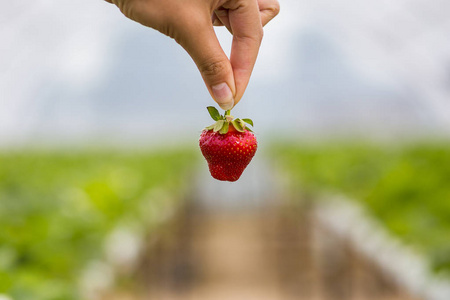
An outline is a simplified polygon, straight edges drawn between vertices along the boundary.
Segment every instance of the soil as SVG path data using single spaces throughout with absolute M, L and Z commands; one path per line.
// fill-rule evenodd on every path
M 313 220 L 305 209 L 281 208 L 274 210 L 258 210 L 235 212 L 209 212 L 188 210 L 169 231 L 168 237 L 160 241 L 149 250 L 143 263 L 144 270 L 139 278 L 144 281 L 144 288 L 141 296 L 121 299 L 190 300 L 307 300 L 360 300 L 415 300 L 398 284 L 374 265 L 369 258 L 363 257 L 350 247 L 346 241 L 332 235 Z

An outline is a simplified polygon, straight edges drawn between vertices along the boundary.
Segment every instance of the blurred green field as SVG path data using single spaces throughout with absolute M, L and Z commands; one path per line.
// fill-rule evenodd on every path
M 304 194 L 313 197 L 320 193 L 327 192 L 344 194 L 361 203 L 394 234 L 429 258 L 435 271 L 446 275 L 450 275 L 450 143 L 433 143 L 394 145 L 379 145 L 360 143 L 318 143 L 320 144 L 288 145 L 276 147 L 274 154 L 278 157 L 281 167 L 289 172 L 295 182 L 299 183 Z
M 178 206 L 193 174 L 194 166 L 199 156 L 196 150 L 169 150 L 148 152 L 95 151 L 63 152 L 36 151 L 0 153 L 0 295 L 5 294 L 16 300 L 69 300 L 82 299 L 78 292 L 78 281 L 87 264 L 94 259 L 104 260 L 103 244 L 108 234 L 120 225 L 152 231 L 157 225 L 166 210 Z M 357 143 L 322 143 L 324 144 L 280 145 L 273 148 L 272 157 L 300 187 L 304 195 L 313 197 L 326 191 L 342 193 L 360 202 L 393 233 L 429 257 L 436 272 L 450 273 L 450 144 L 439 143 L 392 146 Z
M 106 151 L 65 153 L 57 152 L 22 152 L 0 153 L 0 294 L 5 294 L 16 300 L 59 300 L 81 299 L 78 293 L 78 280 L 87 262 L 93 259 L 102 259 L 103 251 L 102 245 L 106 235 L 118 225 L 134 226 L 151 230 L 164 210 L 177 205 L 191 172 L 195 157 L 192 151 L 169 151 L 128 153 Z

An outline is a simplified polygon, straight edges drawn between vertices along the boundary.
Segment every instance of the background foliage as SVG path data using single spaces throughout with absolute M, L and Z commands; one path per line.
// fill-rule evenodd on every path
M 163 209 L 168 205 L 176 205 L 176 200 L 157 196 L 162 194 L 154 191 L 170 190 L 173 197 L 179 199 L 174 193 L 181 193 L 184 181 L 188 174 L 194 156 L 188 151 L 164 151 L 164 152 L 136 153 L 128 153 L 106 151 L 67 153 L 38 152 L 0 153 L 0 294 L 7 294 L 16 300 L 27 299 L 44 300 L 61 299 L 79 299 L 77 283 L 85 265 L 89 260 L 101 258 L 103 254 L 102 244 L 107 234 L 119 224 L 149 225 L 140 227 L 151 228 L 152 221 L 161 215 Z
M 394 145 L 381 145 L 361 143 L 337 143 L 332 143 L 297 145 L 286 145 L 277 147 L 275 152 L 280 159 L 279 163 L 292 176 L 294 181 L 299 183 L 304 192 L 313 196 L 325 189 L 331 192 L 343 193 L 362 204 L 393 233 L 429 257 L 433 267 L 436 271 L 450 274 L 450 143 L 430 143 Z

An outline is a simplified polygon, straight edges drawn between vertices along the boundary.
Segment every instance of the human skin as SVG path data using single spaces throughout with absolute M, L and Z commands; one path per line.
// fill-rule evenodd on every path
M 211 95 L 224 111 L 233 108 L 241 99 L 247 86 L 257 58 L 263 35 L 263 26 L 276 16 L 279 11 L 279 4 L 277 0 L 105 0 L 109 2 L 115 4 L 125 16 L 148 27 L 155 29 L 172 38 L 186 50 L 195 62 Z M 229 59 L 225 54 L 216 36 L 213 26 L 225 26 L 233 35 L 231 52 Z

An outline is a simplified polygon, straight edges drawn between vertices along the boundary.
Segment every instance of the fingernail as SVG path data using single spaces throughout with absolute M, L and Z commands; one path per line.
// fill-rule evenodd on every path
M 222 83 L 211 87 L 212 88 L 213 96 L 215 100 L 223 110 L 228 110 L 232 108 L 234 104 L 234 100 L 233 97 L 231 90 L 227 84 L 226 83 Z

